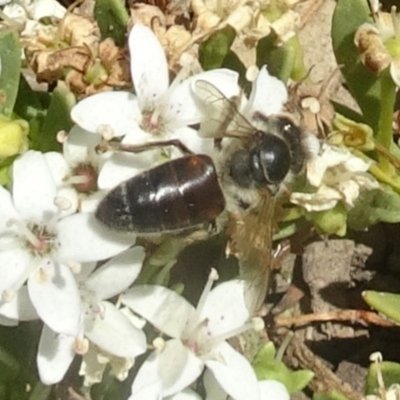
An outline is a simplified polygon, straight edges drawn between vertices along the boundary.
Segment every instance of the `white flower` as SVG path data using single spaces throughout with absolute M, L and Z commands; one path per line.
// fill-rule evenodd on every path
M 282 383 L 271 379 L 266 380 L 258 381 L 259 395 L 259 400 L 290 400 L 290 396 L 286 388 Z M 206 371 L 203 379 L 204 385 L 206 392 L 206 400 L 231 400 L 232 398 L 226 393 L 212 374 L 208 371 Z
M 12 26 L 18 26 L 22 36 L 32 36 L 40 28 L 38 27 L 45 26 L 39 22 L 42 18 L 49 17 L 60 19 L 67 13 L 65 8 L 55 0 L 20 0 L 7 5 L 4 7 L 3 12 L 8 21 L 7 22 Z
M 164 342 L 160 339 L 155 341 L 156 349 L 141 366 L 132 387 L 131 399 L 145 399 L 149 400 L 172 395 L 187 387 L 199 377 L 205 366 L 210 370 L 224 390 L 235 399 L 258 399 L 258 387 L 255 374 L 247 360 L 227 343 L 226 339 L 251 328 L 252 324 L 245 324 L 249 317 L 244 298 L 244 282 L 236 280 L 224 283 L 210 291 L 216 272 L 212 271 L 196 309 L 185 299 L 169 289 L 159 286 L 137 286 L 127 291 L 122 297 L 122 302 L 127 306 L 153 324 L 155 328 L 172 338 Z
M 285 84 L 277 78 L 272 76 L 268 72 L 267 67 L 263 66 L 258 73 L 256 78 L 252 83 L 252 88 L 248 102 L 243 103 L 241 109 L 242 114 L 248 118 L 252 123 L 257 125 L 258 120 L 256 115 L 270 116 L 281 112 L 285 103 L 288 101 L 288 93 Z
M 107 158 L 105 154 L 97 153 L 96 146 L 103 140 L 99 134 L 86 131 L 78 126 L 74 126 L 67 135 L 59 135 L 60 140 L 63 144 L 63 154 L 52 152 L 45 154 L 46 160 L 50 164 L 52 174 L 59 188 L 58 192 L 58 196 L 62 196 L 66 193 L 73 198 L 73 203 L 67 213 L 75 212 L 78 209 L 83 212 L 94 211 L 98 203 L 104 195 L 103 191 L 98 190 L 97 183 L 98 175 L 103 165 Z
M 284 105 L 288 99 L 288 93 L 286 87 L 283 82 L 269 74 L 265 65 L 258 73 L 252 83 L 252 88 L 249 99 L 244 96 L 237 100 L 238 107 L 241 114 L 255 127 L 261 130 L 265 129 L 265 123 L 260 115 L 266 117 L 280 113 Z M 196 97 L 199 101 L 198 106 L 202 113 L 201 123 L 199 133 L 200 137 L 224 137 L 227 131 L 234 132 L 242 127 L 238 126 L 236 121 L 231 114 L 231 108 L 225 108 L 219 93 L 210 93 L 209 89 L 203 90 L 196 86 L 196 82 L 192 82 L 192 89 Z M 228 125 L 226 121 L 230 121 Z
M 95 264 L 84 264 L 82 272 L 77 276 L 79 291 L 81 299 L 81 324 L 78 337 L 56 334 L 46 326 L 44 326 L 39 346 L 38 358 L 37 358 L 39 374 L 42 382 L 46 384 L 53 384 L 59 382 L 63 377 L 74 357 L 76 352 L 83 354 L 87 353 L 88 347 L 92 350 L 93 344 L 89 345 L 88 340 L 96 345 L 104 352 L 112 356 L 133 360 L 137 356 L 145 352 L 146 348 L 146 339 L 142 330 L 135 327 L 129 320 L 113 303 L 104 300 L 118 295 L 132 284 L 140 272 L 144 256 L 144 250 L 140 247 L 134 247 L 115 257 L 93 272 Z M 87 357 L 85 370 L 90 371 L 91 367 L 89 359 Z M 98 362 L 97 352 L 92 351 L 91 358 Z M 103 369 L 107 361 L 103 360 Z M 129 366 L 134 365 L 131 360 Z M 98 373 L 97 379 L 101 379 Z M 95 379 L 90 382 L 94 383 Z
M 237 95 L 240 89 L 237 84 L 238 73 L 228 70 L 219 70 L 209 71 L 184 80 L 178 75 L 169 86 L 169 74 L 167 62 L 164 52 L 156 37 L 150 29 L 137 23 L 129 34 L 129 45 L 131 60 L 131 73 L 137 96 L 129 92 L 121 91 L 99 93 L 87 98 L 80 102 L 72 109 L 71 116 L 76 123 L 88 131 L 102 134 L 105 138 L 122 137 L 122 144 L 143 144 L 150 141 L 159 141 L 171 139 L 178 139 L 194 152 L 206 152 L 212 148 L 212 141 L 199 138 L 196 131 L 187 126 L 199 122 L 201 116 L 190 89 L 190 83 L 195 79 L 204 79 L 213 82 L 228 96 Z M 138 173 L 156 164 L 160 157 L 160 151 L 153 150 L 137 154 L 118 153 L 113 155 L 105 164 L 99 177 L 99 188 L 109 189 Z M 171 153 L 176 154 L 176 150 L 168 149 L 168 157 Z
M 320 154 L 313 157 L 307 162 L 307 181 L 316 189 L 311 193 L 305 193 L 295 192 L 291 194 L 291 202 L 302 206 L 308 211 L 322 211 L 332 209 L 340 201 L 344 203 L 347 207 L 354 207 L 354 202 L 358 197 L 361 190 L 370 190 L 380 187 L 375 178 L 367 172 L 369 168 L 370 164 L 355 156 L 351 152 L 344 148 L 337 147 L 327 144 L 323 144 L 321 148 Z
M 61 211 L 57 204 L 68 205 L 68 199 L 57 199 L 57 188 L 44 154 L 34 151 L 29 151 L 13 163 L 13 180 L 12 193 L 0 186 L 0 266 L 1 270 L 0 293 L 2 300 L 0 304 L 0 314 L 12 319 L 23 319 L 25 308 L 15 307 L 13 315 L 6 305 L 23 292 L 25 282 L 30 299 L 38 315 L 53 331 L 73 335 L 78 333 L 81 302 L 75 278 L 70 269 L 80 263 L 107 259 L 125 250 L 135 242 L 135 236 L 123 236 L 108 231 L 89 213 L 76 214 L 61 218 Z

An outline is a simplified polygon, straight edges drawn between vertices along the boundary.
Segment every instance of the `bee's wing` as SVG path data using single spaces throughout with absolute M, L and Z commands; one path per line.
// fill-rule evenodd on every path
M 194 92 L 200 101 L 199 105 L 204 113 L 205 117 L 201 124 L 200 135 L 204 137 L 222 138 L 225 137 L 241 137 L 253 134 L 255 129 L 239 111 L 237 103 L 238 98 L 229 99 L 211 83 L 203 80 L 196 80 L 195 85 Z
M 257 206 L 246 212 L 240 220 L 235 223 L 235 228 L 232 234 L 232 238 L 234 249 L 239 261 L 240 271 L 240 275 L 245 279 L 246 283 L 245 301 L 250 312 L 253 313 L 259 310 L 263 303 L 267 292 L 269 282 L 272 254 L 272 242 L 275 202 L 274 197 L 267 193 L 263 193 L 260 201 Z

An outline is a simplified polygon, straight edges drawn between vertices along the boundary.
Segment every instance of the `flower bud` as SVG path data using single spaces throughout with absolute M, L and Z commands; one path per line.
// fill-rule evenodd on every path
M 28 149 L 28 140 L 27 136 L 29 127 L 28 123 L 24 120 L 12 120 L 4 116 L 0 115 L 0 159 L 15 155 L 23 152 Z

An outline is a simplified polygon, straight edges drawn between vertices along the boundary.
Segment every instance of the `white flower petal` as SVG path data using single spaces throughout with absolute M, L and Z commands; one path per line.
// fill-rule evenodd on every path
M 71 111 L 71 117 L 73 121 L 86 130 L 90 132 L 101 134 L 105 132 L 112 133 L 113 136 L 123 136 L 134 130 L 141 118 L 140 110 L 139 110 L 136 96 L 130 92 L 122 91 L 116 91 L 114 92 L 102 92 L 86 98 L 76 104 Z
M 159 151 L 146 151 L 139 154 L 123 153 L 123 152 L 112 155 L 110 159 L 105 163 L 98 178 L 98 187 L 105 190 L 111 189 L 128 179 L 154 166 L 158 158 Z
M 332 188 L 322 185 L 316 193 L 307 193 L 293 192 L 290 197 L 290 201 L 294 204 L 300 205 L 308 211 L 323 211 L 331 209 L 336 206 L 337 202 L 342 198 L 341 194 L 336 190 Z
M 164 348 L 158 352 L 156 351 L 151 354 L 141 367 L 133 383 L 131 399 L 137 399 L 134 395 L 150 385 L 154 382 L 158 382 L 161 378 L 162 393 L 163 397 L 175 394 L 193 383 L 201 373 L 204 367 L 203 362 L 198 358 L 186 347 L 178 340 L 173 339 L 166 342 Z
M 175 338 L 179 338 L 185 327 L 187 322 L 194 313 L 194 308 L 186 299 L 169 289 L 159 286 L 143 285 L 141 286 L 136 286 L 129 290 L 121 296 L 122 303 L 147 320 L 158 329 L 169 336 Z
M 80 318 L 81 305 L 80 296 L 75 279 L 69 268 L 64 265 L 54 265 L 52 261 L 44 259 L 38 269 L 31 274 L 28 280 L 28 288 L 30 297 L 41 319 L 55 332 L 71 335 L 77 335 Z
M 234 71 L 226 69 L 216 69 L 195 75 L 183 81 L 174 87 L 168 98 L 168 108 L 166 109 L 165 116 L 166 120 L 170 120 L 179 125 L 177 126 L 197 124 L 202 120 L 202 114 L 199 108 L 195 97 L 192 91 L 192 86 L 196 80 L 204 80 L 210 82 L 216 87 L 228 98 L 236 96 L 240 93 L 240 88 L 238 84 L 238 74 Z
M 39 21 L 41 19 L 47 17 L 54 17 L 60 19 L 65 15 L 66 9 L 60 4 L 54 0 L 36 0 L 30 4 L 27 8 L 32 19 Z
M 162 395 L 162 385 L 161 378 L 159 374 L 159 365 L 158 354 L 154 352 L 150 354 L 150 355 L 142 365 L 139 370 L 133 382 L 131 395 L 128 400 L 161 400 L 163 396 Z
M 88 262 L 107 259 L 125 250 L 135 243 L 136 236 L 132 234 L 128 235 L 123 235 L 109 229 L 96 220 L 93 214 L 89 213 L 79 213 L 63 218 L 58 224 L 58 234 L 59 256 L 63 261 Z
M 56 194 L 56 186 L 49 167 L 43 154 L 36 151 L 28 151 L 14 162 L 13 167 L 13 198 L 15 207 L 25 219 L 31 222 L 43 224 L 43 222 L 49 220 L 57 211 L 54 201 Z
M 63 154 L 65 158 L 71 166 L 75 167 L 81 163 L 87 163 L 96 159 L 100 159 L 101 155 L 96 153 L 96 146 L 101 143 L 102 139 L 101 135 L 86 130 L 77 125 L 75 125 L 69 132 L 66 140 L 63 145 Z
M 92 274 L 85 283 L 86 287 L 94 292 L 98 298 L 103 300 L 118 295 L 129 287 L 137 277 L 141 270 L 145 254 L 143 247 L 136 246 L 131 248 L 111 259 Z
M 355 156 L 353 156 L 350 152 L 348 160 L 347 159 L 345 163 L 344 161 L 344 167 L 347 171 L 354 172 L 364 172 L 368 170 L 370 166 L 370 163 L 365 162 L 365 161 Z
M 190 389 L 186 389 L 182 391 L 171 396 L 166 397 L 165 400 L 202 400 L 201 398 L 197 393 Z
M 47 385 L 51 385 L 60 382 L 64 376 L 75 355 L 74 348 L 75 337 L 55 333 L 45 325 L 43 328 L 40 339 L 37 360 L 38 370 L 41 382 Z
M 63 184 L 66 177 L 69 175 L 70 169 L 63 155 L 57 152 L 48 152 L 43 154 L 47 163 L 48 163 L 49 169 L 53 177 L 55 183 L 58 187 Z
M 74 188 L 70 187 L 63 187 L 58 189 L 57 194 L 56 200 L 60 206 L 59 217 L 60 219 L 75 213 L 78 209 L 80 202 L 79 196 L 77 192 Z
M 199 136 L 197 132 L 193 129 L 187 127 L 183 127 L 174 131 L 169 137 L 171 139 L 177 139 L 194 153 L 199 154 L 212 154 L 215 147 L 214 143 L 214 139 L 210 138 L 203 138 Z M 182 152 L 176 148 L 172 148 L 171 155 L 171 159 L 175 158 L 182 157 Z
M 6 317 L 4 317 L 0 315 L 0 325 L 5 326 L 18 326 L 18 321 L 16 320 L 10 319 Z
M 310 184 L 315 187 L 319 187 L 322 181 L 324 175 L 328 166 L 325 157 L 323 157 L 315 156 L 310 159 L 307 164 L 307 178 Z
M 159 41 L 152 31 L 147 26 L 136 23 L 130 32 L 128 41 L 131 59 L 131 75 L 140 104 L 142 111 L 146 106 L 150 106 L 160 98 L 167 90 L 169 85 L 168 66 L 164 51 Z
M 23 286 L 16 292 L 13 298 L 9 301 L 0 303 L 0 314 L 5 317 L 16 320 L 21 321 L 27 321 L 34 320 L 39 318 L 37 313 L 29 297 L 28 291 L 26 286 Z
M 236 97 L 240 94 L 241 90 L 238 84 L 238 80 L 239 76 L 237 72 L 227 69 L 217 69 L 198 74 L 189 79 L 193 90 L 196 80 L 204 80 L 210 83 L 218 89 L 226 98 L 230 99 Z
M 86 285 L 86 281 L 96 268 L 97 264 L 97 262 L 90 262 L 86 263 L 82 263 L 80 266 L 80 270 L 76 278 L 78 282 L 84 282 Z
M 271 400 L 269 399 L 278 400 L 290 400 L 290 396 L 286 388 L 282 383 L 275 380 L 269 379 L 271 380 L 263 380 L 259 382 L 260 394 L 260 400 Z
M 211 370 L 221 387 L 235 400 L 259 399 L 259 390 L 256 376 L 249 362 L 239 353 L 232 348 L 227 342 L 223 342 L 217 347 L 212 350 L 215 355 L 215 359 L 210 359 L 205 361 L 206 366 Z
M 197 379 L 201 374 L 204 368 L 204 364 L 200 358 L 196 357 L 194 353 L 185 346 L 183 344 L 180 340 L 172 339 L 165 343 L 165 347 L 158 356 L 159 368 L 163 389 L 163 396 L 173 395 L 187 387 Z
M 21 287 L 24 282 L 24 276 L 27 270 L 30 266 L 33 261 L 31 255 L 24 249 L 16 248 L 9 250 L 4 250 L 0 252 L 0 265 L 2 266 L 2 270 L 0 282 L 0 296 L 2 296 L 4 290 L 17 290 Z M 5 243 L 3 239 L 2 244 Z
M 243 110 L 243 114 L 250 118 L 257 112 L 267 116 L 281 112 L 284 104 L 288 99 L 288 95 L 287 90 L 283 82 L 269 74 L 265 66 L 260 70 L 256 79 L 253 83 L 252 89 L 248 103 Z
M 16 230 L 16 228 L 6 223 L 12 219 L 18 221 L 20 218 L 19 213 L 15 210 L 10 192 L 4 188 L 5 187 L 0 186 L 0 232 Z
M 204 400 L 227 400 L 228 396 L 224 390 L 222 388 L 218 382 L 215 377 L 209 369 L 206 369 L 203 376 L 203 382 L 206 393 L 206 399 Z
M 240 280 L 232 280 L 219 285 L 210 292 L 206 300 L 199 319 L 208 321 L 207 327 L 212 336 L 219 335 L 243 326 L 250 317 L 245 301 L 244 293 L 245 285 L 244 281 Z
M 93 321 L 85 317 L 85 335 L 93 342 L 106 351 L 116 356 L 127 358 L 133 358 L 145 352 L 147 347 L 145 334 L 140 330 L 133 326 L 127 318 L 111 303 L 105 301 L 100 303 L 101 313 Z
M 80 198 L 79 211 L 83 213 L 94 213 L 98 206 L 100 202 L 104 197 L 106 193 L 103 191 L 98 190 L 98 191 L 86 196 L 82 196 L 82 198 Z

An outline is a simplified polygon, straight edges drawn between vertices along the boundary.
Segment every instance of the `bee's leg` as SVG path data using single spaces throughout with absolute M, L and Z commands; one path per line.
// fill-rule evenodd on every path
M 170 140 L 150 142 L 138 145 L 123 144 L 119 142 L 115 141 L 104 141 L 96 147 L 96 151 L 100 152 L 111 151 L 122 151 L 134 153 L 140 153 L 154 148 L 172 146 L 178 148 L 183 154 L 190 155 L 194 153 L 180 141 L 177 139 L 172 139 Z
M 214 235 L 220 232 L 219 231 L 216 220 L 214 220 L 209 223 L 207 231 L 209 233 L 207 234 Z
M 220 138 L 216 139 L 214 139 L 214 146 L 217 150 L 221 151 L 222 149 L 222 139 Z

